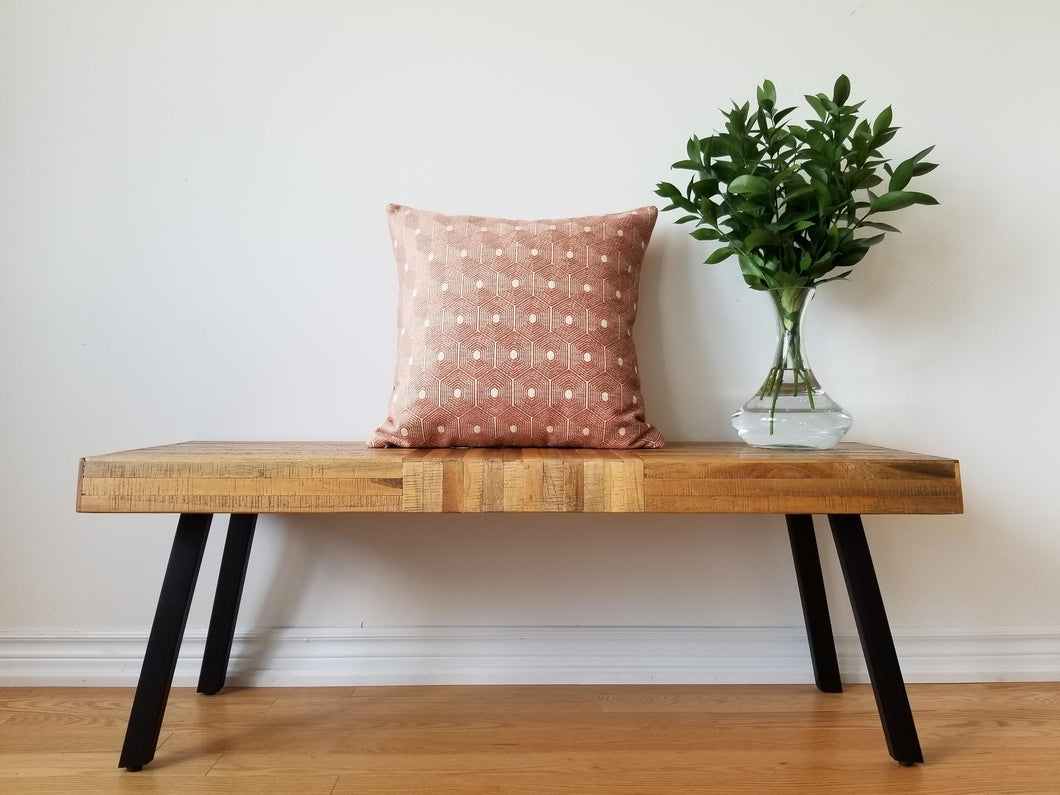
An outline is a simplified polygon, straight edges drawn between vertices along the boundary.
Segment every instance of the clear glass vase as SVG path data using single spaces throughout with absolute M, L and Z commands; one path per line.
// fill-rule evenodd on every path
M 777 342 L 771 368 L 761 387 L 732 417 L 732 424 L 742 440 L 755 447 L 826 449 L 832 447 L 846 434 L 852 423 L 852 417 L 823 391 L 811 368 L 804 345 L 805 312 L 814 294 L 814 288 L 799 287 L 767 290 L 776 311 Z

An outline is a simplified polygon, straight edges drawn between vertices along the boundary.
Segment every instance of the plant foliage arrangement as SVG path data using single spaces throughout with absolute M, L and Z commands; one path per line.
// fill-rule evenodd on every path
M 725 131 L 706 137 L 693 136 L 687 143 L 687 157 L 671 167 L 694 172 L 684 191 L 665 181 L 658 184 L 656 194 L 671 202 L 664 210 L 681 210 L 686 213 L 677 223 L 697 222 L 692 237 L 721 244 L 705 261 L 709 265 L 737 255 L 745 282 L 756 290 L 785 290 L 813 286 L 848 276 L 852 268 L 895 227 L 874 219 L 877 215 L 917 204 L 938 204 L 931 195 L 907 189 L 912 180 L 935 169 L 936 164 L 924 161 L 932 146 L 893 167 L 880 151 L 896 134 L 890 106 L 879 113 L 871 124 L 858 115 L 864 102 L 849 104 L 850 80 L 843 74 L 835 82 L 831 97 L 821 93 L 804 97 L 817 116 L 797 125 L 787 120 L 796 108 L 777 109 L 775 84 L 766 79 L 757 90 L 757 107 L 752 109 L 749 102 L 725 112 Z

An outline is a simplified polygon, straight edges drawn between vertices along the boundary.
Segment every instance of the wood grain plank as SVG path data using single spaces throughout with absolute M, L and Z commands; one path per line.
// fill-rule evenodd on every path
M 233 513 L 283 514 L 340 513 L 398 513 L 403 511 L 402 498 L 373 496 L 364 497 L 332 496 L 309 498 L 303 496 L 247 495 L 226 495 L 210 497 L 182 494 L 164 498 L 147 498 L 83 497 L 79 511 L 95 513 L 164 513 L 171 514 L 194 513 L 228 514 Z
M 441 511 L 446 512 L 461 512 L 463 503 L 464 485 L 463 480 L 465 469 L 463 459 L 466 451 L 462 450 L 449 451 L 442 463 L 442 498 Z
M 524 458 L 525 451 L 521 449 L 504 449 L 502 453 L 503 481 L 503 494 L 500 502 L 502 512 L 525 512 L 532 509 L 532 503 L 527 499 L 526 488 L 526 464 Z
M 544 452 L 543 486 L 542 509 L 547 512 L 580 512 L 584 510 L 583 482 L 583 471 L 576 453 L 565 449 L 552 449 Z
M 185 774 L 160 777 L 155 771 L 149 768 L 145 773 L 131 774 L 114 768 L 78 775 L 56 775 L 9 778 L 0 773 L 0 791 L 7 795 L 95 795 L 121 793 L 146 793 L 170 795 L 242 795 L 246 793 L 257 795 L 332 795 L 338 783 L 338 776 L 321 776 L 307 772 L 284 779 L 270 775 L 229 777 L 211 774 L 197 776 Z
M 481 506 L 482 512 L 502 512 L 504 508 L 504 449 L 486 451 L 483 458 L 484 469 L 483 476 L 483 495 Z
M 524 469 L 523 473 L 524 481 L 523 487 L 524 503 L 524 510 L 528 512 L 542 512 L 544 508 L 544 459 L 540 448 L 527 448 L 522 451 Z
M 475 448 L 464 451 L 462 457 L 462 496 L 460 502 L 455 505 L 456 512 L 464 512 L 477 513 L 483 511 L 486 472 L 485 467 L 486 450 L 479 448 Z

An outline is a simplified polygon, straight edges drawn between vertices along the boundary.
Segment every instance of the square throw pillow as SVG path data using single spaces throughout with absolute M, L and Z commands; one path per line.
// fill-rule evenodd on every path
M 619 213 L 573 218 L 524 221 L 472 216 L 452 216 L 390 204 L 388 219 L 399 275 L 398 357 L 389 415 L 368 441 L 369 447 L 561 447 L 616 448 L 662 447 L 664 436 L 646 421 L 633 337 L 641 263 L 659 212 L 653 205 Z

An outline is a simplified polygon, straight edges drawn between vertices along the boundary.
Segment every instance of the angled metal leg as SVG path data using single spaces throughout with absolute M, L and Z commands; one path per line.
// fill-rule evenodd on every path
M 257 518 L 257 514 L 233 514 L 230 519 L 219 575 L 197 691 L 209 695 L 216 694 L 224 687 L 231 651 L 238 612 Z
M 192 598 L 212 518 L 210 514 L 185 514 L 180 517 L 161 591 L 135 695 L 118 766 L 137 772 L 154 757 Z
M 908 766 L 924 761 L 883 602 L 860 515 L 829 515 L 829 520 L 850 598 L 873 690 L 890 754 L 897 762 Z
M 789 537 L 797 580 L 800 593 L 816 684 L 822 692 L 839 693 L 843 690 L 818 549 L 811 515 L 786 515 Z

